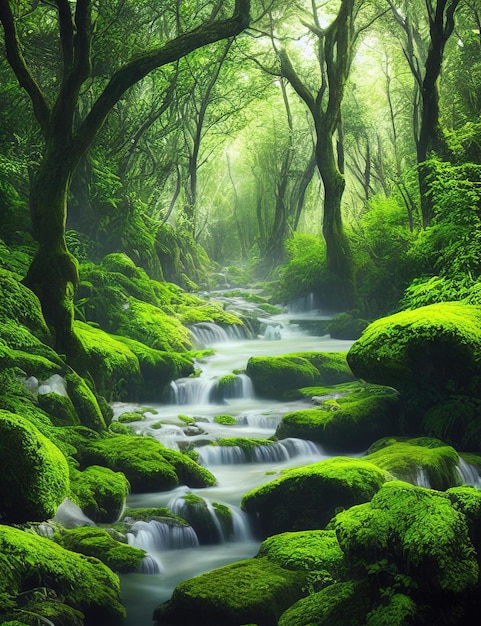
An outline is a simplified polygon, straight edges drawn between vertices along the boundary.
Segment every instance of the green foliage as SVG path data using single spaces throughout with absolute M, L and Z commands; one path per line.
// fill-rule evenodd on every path
M 233 417 L 230 415 L 224 414 L 220 414 L 222 415 L 218 415 L 214 416 L 214 422 L 219 424 L 226 425 L 233 425 L 237 424 L 237 420 Z
M 404 289 L 412 277 L 412 270 L 409 258 L 409 252 L 416 235 L 409 229 L 409 217 L 405 206 L 396 193 L 388 197 L 378 196 L 371 199 L 359 221 L 352 226 L 353 251 L 358 301 L 364 315 L 375 317 L 386 313 L 395 308 Z
M 317 237 L 299 233 L 295 233 L 292 239 L 287 240 L 285 244 L 288 261 L 282 271 L 280 286 L 280 299 L 286 302 L 290 302 L 311 293 L 318 295 L 325 293 L 328 280 L 325 244 Z
M 53 516 L 57 507 L 69 493 L 69 474 L 67 462 L 61 451 L 34 426 L 22 417 L 1 409 L 0 414 L 0 508 L 2 517 L 12 522 L 39 521 Z

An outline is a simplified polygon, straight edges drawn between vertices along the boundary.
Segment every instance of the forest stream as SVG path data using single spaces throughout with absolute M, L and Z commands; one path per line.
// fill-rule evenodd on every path
M 179 450 L 186 441 L 196 441 L 196 449 L 200 455 L 199 461 L 216 476 L 218 484 L 212 488 L 190 489 L 184 486 L 168 492 L 129 495 L 127 507 L 169 507 L 181 516 L 179 497 L 192 492 L 206 499 L 209 506 L 214 502 L 229 505 L 234 515 L 234 537 L 226 541 L 219 527 L 217 543 L 201 546 L 191 527 L 182 535 L 165 532 L 157 522 L 137 522 L 132 527 L 128 542 L 146 550 L 150 556 L 145 563 L 146 570 L 159 572 L 121 575 L 122 599 L 127 611 L 126 626 L 151 626 L 154 607 L 169 599 L 175 586 L 181 581 L 226 564 L 254 556 L 260 544 L 239 506 L 242 496 L 251 489 L 270 480 L 283 469 L 308 464 L 328 457 L 315 443 L 294 439 L 287 439 L 270 446 L 260 446 L 256 452 L 256 461 L 246 463 L 241 448 L 205 445 L 217 437 L 268 438 L 273 435 L 283 414 L 307 404 L 300 402 L 279 402 L 255 398 L 249 379 L 241 374 L 232 399 L 216 399 L 216 381 L 222 376 L 245 368 L 249 357 L 259 355 L 265 356 L 308 351 L 335 352 L 348 350 L 352 342 L 331 339 L 329 335 L 313 335 L 302 329 L 301 321 L 308 321 L 310 327 L 323 318 L 317 312 L 305 314 L 287 314 L 266 319 L 262 330 L 263 334 L 253 338 L 229 335 L 218 327 L 203 324 L 195 333 L 200 344 L 215 351 L 214 355 L 197 364 L 201 371 L 199 377 L 179 380 L 172 383 L 170 404 L 148 405 L 157 411 L 146 413 L 144 421 L 132 424 L 135 430 L 155 437 L 166 446 Z M 185 435 L 178 415 L 187 415 L 195 418 L 198 434 Z M 225 426 L 214 422 L 214 416 L 227 413 L 236 419 L 237 424 Z M 115 404 L 116 415 L 132 409 L 132 405 Z M 163 425 L 159 430 L 151 427 L 160 421 Z

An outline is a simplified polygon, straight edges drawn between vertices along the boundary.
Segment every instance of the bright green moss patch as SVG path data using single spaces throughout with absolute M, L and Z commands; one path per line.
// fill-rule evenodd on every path
M 57 393 L 38 394 L 38 406 L 49 415 L 52 422 L 55 426 L 71 426 L 80 424 L 80 420 L 72 401 L 68 396 L 63 396 Z
M 94 527 L 81 527 L 66 531 L 57 531 L 53 539 L 60 545 L 66 549 L 88 556 L 97 558 L 115 572 L 120 573 L 126 573 L 138 570 L 142 561 L 146 555 L 145 551 L 120 542 L 114 539 L 107 530 Z
M 276 626 L 278 618 L 285 609 L 304 595 L 305 576 L 302 572 L 287 570 L 266 559 L 260 558 L 238 562 L 201 575 L 183 582 L 176 587 L 170 601 L 158 607 L 154 613 L 154 619 L 175 626 L 200 626 L 218 624 L 229 626 L 252 623 L 268 626 Z
M 20 416 L 0 409 L 0 510 L 2 517 L 11 522 L 40 521 L 53 516 L 57 507 L 69 493 L 69 473 L 66 459 L 59 449 L 34 426 Z
M 2 568 L 0 579 L 0 603 L 0 613 L 7 621 L 18 616 L 17 612 L 8 612 L 8 599 L 14 601 L 21 592 L 23 599 L 28 598 L 27 592 L 42 588 L 62 603 L 82 613 L 85 624 L 101 624 L 107 626 L 119 625 L 125 616 L 125 611 L 119 600 L 120 587 L 118 577 L 101 562 L 66 550 L 52 541 L 11 527 L 0 526 L 0 553 L 6 568 Z M 23 607 L 28 610 L 29 604 Z
M 392 386 L 409 395 L 415 395 L 418 407 L 432 405 L 452 394 L 459 394 L 479 396 L 479 381 L 481 362 L 481 308 L 456 302 L 444 302 L 398 313 L 375 321 L 364 332 L 361 338 L 353 344 L 347 356 L 348 362 L 356 376 L 371 382 Z
M 369 601 L 366 597 L 364 587 L 362 583 L 351 581 L 349 582 L 339 582 L 331 585 L 299 601 L 289 608 L 279 619 L 278 626 L 361 626 L 367 624 L 365 620 L 369 607 Z M 394 622 L 394 624 L 401 624 L 404 622 Z
M 387 478 L 384 471 L 367 461 L 345 457 L 335 457 L 311 465 L 286 471 L 280 478 L 260 486 L 244 495 L 241 505 L 244 510 L 257 518 L 264 534 L 268 535 L 288 531 L 324 528 L 336 511 L 341 508 L 347 508 L 356 504 L 370 500 Z
M 179 452 L 166 448 L 154 439 L 139 436 L 117 435 L 88 442 L 83 449 L 82 458 L 83 463 L 89 465 L 104 465 L 115 471 L 122 471 L 129 481 L 133 491 L 140 492 L 163 491 L 171 489 L 180 484 L 184 484 L 194 487 L 200 487 L 215 484 L 215 479 L 210 472 Z
M 393 481 L 385 484 L 369 503 L 353 507 L 349 510 L 338 514 L 331 525 L 336 531 L 340 545 L 348 560 L 365 572 L 377 562 L 386 575 L 395 576 L 400 573 L 415 579 L 421 593 L 445 592 L 462 593 L 477 584 L 479 571 L 475 552 L 468 533 L 468 527 L 465 516 L 453 507 L 448 496 L 442 493 L 416 487 L 403 482 Z
M 99 432 L 106 430 L 106 424 L 96 396 L 88 386 L 83 378 L 73 371 L 65 376 L 65 380 L 67 384 L 67 392 L 74 405 L 80 420 L 81 425 Z
M 143 521 L 147 522 L 153 520 L 183 526 L 189 525 L 184 519 L 176 515 L 169 509 L 165 507 L 159 508 L 128 508 L 124 511 L 123 520 Z
M 258 557 L 265 557 L 287 569 L 304 570 L 308 572 L 310 580 L 318 582 L 324 580 L 331 582 L 339 577 L 344 567 L 344 556 L 333 530 L 311 530 L 310 531 L 288 532 L 275 535 L 265 540 L 259 548 Z
M 280 398 L 290 391 L 305 387 L 317 385 L 327 385 L 345 382 L 353 378 L 346 361 L 344 353 L 297 353 L 278 356 L 266 357 L 251 357 L 248 362 L 246 372 L 252 380 L 256 393 L 263 397 L 270 398 Z
M 37 338 L 46 343 L 51 343 L 51 338 L 41 310 L 40 302 L 33 292 L 18 281 L 14 274 L 0 267 L 0 292 L 2 296 L 0 299 L 0 322 L 5 323 L 14 322 L 29 329 Z
M 219 424 L 226 425 L 233 425 L 237 424 L 237 420 L 233 417 L 230 415 L 225 414 L 221 414 L 221 415 L 214 416 L 214 422 Z
M 111 400 L 120 399 L 125 391 L 127 378 L 131 385 L 139 384 L 140 378 L 140 369 L 137 357 L 126 345 L 104 331 L 82 322 L 76 321 L 74 325 L 75 332 L 80 340 L 84 353 L 81 358 L 82 369 L 89 372 L 95 382 L 98 392 Z
M 121 423 L 129 423 L 134 422 L 143 421 L 145 418 L 142 412 L 138 411 L 140 412 L 132 411 L 134 412 L 126 412 L 119 415 L 118 420 Z
M 364 458 L 390 473 L 397 478 L 415 484 L 425 485 L 426 480 L 433 489 L 445 490 L 460 483 L 460 477 L 457 468 L 459 461 L 459 456 L 454 448 L 444 445 L 424 445 L 422 440 L 413 439 L 405 441 L 394 441 L 383 447 L 379 448 Z
M 176 306 L 176 314 L 182 324 L 189 325 L 204 322 L 209 322 L 221 325 L 236 325 L 243 326 L 243 322 L 234 314 L 223 309 L 222 303 L 218 302 L 208 302 L 200 301 L 198 306 L 194 307 L 190 306 Z
M 359 451 L 366 447 L 375 439 L 400 430 L 398 423 L 398 395 L 394 389 L 372 385 L 364 385 L 354 392 L 335 399 L 331 397 L 320 402 L 317 407 L 285 414 L 275 433 L 278 438 L 295 437 L 314 441 L 330 449 Z
M 89 518 L 98 523 L 112 523 L 116 521 L 123 510 L 130 485 L 123 473 L 113 471 L 106 467 L 92 465 L 81 472 L 75 469 L 70 470 L 70 485 L 72 493 L 81 509 Z

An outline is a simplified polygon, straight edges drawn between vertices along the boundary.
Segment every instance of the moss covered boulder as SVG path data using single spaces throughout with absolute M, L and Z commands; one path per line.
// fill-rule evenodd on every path
M 357 388 L 351 393 L 343 394 L 337 398 L 320 399 L 317 407 L 292 412 L 284 415 L 276 431 L 276 437 L 281 438 L 294 437 L 314 441 L 331 450 L 360 451 L 364 449 L 374 440 L 387 435 L 401 432 L 398 419 L 399 409 L 399 394 L 392 388 L 373 385 L 365 385 Z
M 248 362 L 246 372 L 252 381 L 256 392 L 259 396 L 276 399 L 283 397 L 287 392 L 304 387 L 324 384 L 331 385 L 353 380 L 353 376 L 347 364 L 344 353 L 297 353 L 267 357 L 251 357 Z
M 101 465 L 123 473 L 127 478 L 133 491 L 140 492 L 165 491 L 182 484 L 193 487 L 203 487 L 215 484 L 215 478 L 208 470 L 200 466 L 184 454 L 167 448 L 152 438 L 139 436 L 119 435 L 115 435 L 84 442 L 81 453 L 81 462 L 85 465 Z
M 367 461 L 345 457 L 334 458 L 287 471 L 280 477 L 249 492 L 242 499 L 241 506 L 246 512 L 255 517 L 263 536 L 289 531 L 324 528 L 338 509 L 346 508 L 370 500 L 386 480 L 387 474 L 378 467 Z
M 70 551 L 97 558 L 110 568 L 113 571 L 119 573 L 127 573 L 137 571 L 146 555 L 145 551 L 114 539 L 110 533 L 105 529 L 93 527 L 81 527 L 69 530 L 58 530 L 53 537 L 54 541 L 66 549 Z
M 70 475 L 70 485 L 71 491 L 81 509 L 89 518 L 98 523 L 112 523 L 116 521 L 124 508 L 130 485 L 124 474 L 120 472 L 115 472 L 106 467 L 94 465 L 86 468 L 82 472 L 73 468 Z
M 354 374 L 366 381 L 395 387 L 406 396 L 415 399 L 417 410 L 436 404 L 453 394 L 479 396 L 481 375 L 481 307 L 454 302 L 444 302 L 398 313 L 375 321 L 364 331 L 360 339 L 355 342 L 348 353 L 347 360 Z
M 93 391 L 87 384 L 86 380 L 73 371 L 66 375 L 65 380 L 67 384 L 67 391 L 78 414 L 81 425 L 98 432 L 105 431 L 107 426 L 101 407 L 97 398 Z
M 15 624 L 24 623 L 21 617 L 25 616 L 25 623 L 32 624 L 31 617 L 37 615 L 48 617 L 55 624 L 63 625 L 96 626 L 100 624 L 107 626 L 115 626 L 122 623 L 125 616 L 125 611 L 119 600 L 120 587 L 118 577 L 99 560 L 74 553 L 65 549 L 48 539 L 7 526 L 0 526 L 0 615 L 4 624 L 13 619 Z
M 425 624 L 470 624 L 471 610 L 477 602 L 479 574 L 479 567 L 465 515 L 454 507 L 447 494 L 410 485 L 404 482 L 393 481 L 385 484 L 370 501 L 338 514 L 330 525 L 336 532 L 339 543 L 351 568 L 350 577 L 366 581 L 369 585 L 361 597 L 370 599 L 370 612 L 389 619 L 389 611 L 385 610 L 386 600 L 393 600 L 399 593 L 406 598 L 402 603 L 405 609 L 409 604 L 411 613 L 415 606 L 415 616 L 405 623 Z M 351 622 L 356 624 L 372 623 L 361 620 Z M 391 610 L 391 616 L 397 615 Z
M 33 425 L 18 415 L 0 409 L 0 509 L 1 517 L 11 522 L 19 522 L 43 520 L 53 516 L 57 507 L 69 492 L 69 473 L 67 461 L 63 453 Z
M 266 558 L 256 558 L 234 563 L 182 582 L 175 588 L 171 600 L 159 606 L 154 613 L 154 619 L 158 625 L 173 626 L 237 626 L 243 624 L 255 624 L 259 626 L 276 626 L 279 616 L 292 604 L 306 593 L 305 588 L 306 577 L 304 572 L 286 569 Z
M 439 490 L 444 490 L 457 485 L 462 481 L 458 469 L 460 458 L 455 449 L 437 440 L 426 438 L 422 438 L 399 441 L 389 438 L 374 443 L 365 459 L 387 471 L 397 478 L 419 486 L 429 487 Z

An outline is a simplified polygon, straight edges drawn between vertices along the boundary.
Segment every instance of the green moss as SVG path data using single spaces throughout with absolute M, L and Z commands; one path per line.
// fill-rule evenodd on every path
M 441 438 L 447 442 L 464 448 L 481 449 L 481 400 L 476 397 L 454 395 L 448 399 L 432 407 L 425 413 L 422 423 L 424 432 L 430 435 Z
M 303 587 L 306 577 L 300 572 L 286 570 L 266 559 L 259 558 L 238 562 L 201 575 L 181 583 L 175 588 L 171 601 L 157 608 L 153 617 L 160 622 L 181 626 L 212 626 L 216 624 L 231 626 L 250 623 L 261 624 L 265 626 L 276 626 L 278 618 L 285 609 L 304 594 Z
M 115 572 L 120 573 L 126 573 L 138 570 L 142 561 L 146 555 L 145 551 L 117 541 L 111 536 L 107 530 L 93 527 L 81 527 L 66 531 L 57 531 L 53 540 L 66 549 L 88 556 L 97 558 Z
M 366 320 L 359 318 L 359 311 L 343 312 L 335 317 L 329 322 L 327 329 L 332 338 L 344 340 L 354 340 L 359 338 L 369 323 Z
M 38 401 L 39 407 L 49 415 L 53 424 L 57 426 L 74 425 L 80 424 L 80 420 L 71 399 L 67 396 L 63 396 L 52 392 L 45 394 L 40 394 L 38 397 Z
M 126 391 L 126 379 L 133 387 L 140 384 L 140 369 L 139 362 L 135 354 L 126 345 L 107 333 L 90 325 L 77 321 L 74 325 L 75 333 L 79 337 L 84 353 L 81 359 L 81 369 L 90 373 L 95 383 L 97 391 L 109 400 L 121 399 Z
M 98 523 L 111 523 L 116 521 L 123 510 L 130 485 L 122 472 L 114 472 L 110 468 L 92 465 L 81 472 L 75 469 L 70 470 L 70 487 L 75 499 L 82 510 L 89 518 Z
M 214 416 L 214 422 L 219 424 L 226 425 L 233 425 L 237 424 L 237 422 L 235 418 L 230 415 L 225 414 L 221 414 L 221 415 Z
M 309 584 L 313 590 L 317 591 L 323 586 L 339 579 L 343 573 L 345 568 L 344 556 L 333 530 L 311 530 L 310 531 L 288 532 L 275 535 L 265 540 L 260 547 L 257 556 L 267 558 L 272 561 L 287 569 L 302 570 L 307 571 Z
M 353 582 L 339 582 L 331 585 L 318 592 L 300 600 L 288 609 L 279 619 L 278 626 L 347 626 L 361 626 L 368 623 L 364 620 L 369 607 L 369 602 L 365 595 L 362 583 Z M 398 625 L 404 622 L 393 622 Z
M 138 412 L 134 411 L 132 412 L 126 412 L 119 415 L 118 420 L 121 423 L 128 423 L 142 421 L 145 419 L 144 415 L 140 411 Z
M 32 334 L 45 343 L 51 343 L 51 337 L 43 316 L 40 303 L 38 299 L 33 292 L 17 280 L 14 274 L 0 267 L 0 292 L 2 296 L 0 300 L 0 323 L 16 322 L 20 326 L 24 326 L 30 330 Z
M 68 494 L 69 486 L 68 465 L 64 456 L 57 447 L 38 431 L 38 429 L 20 416 L 1 410 L 0 416 L 0 506 L 2 517 L 12 522 L 20 522 L 42 520 L 53 516 L 57 507 Z
M 372 441 L 389 433 L 395 433 L 400 431 L 401 427 L 398 421 L 398 410 L 399 400 L 397 392 L 391 388 L 382 387 L 373 385 L 364 385 L 353 393 L 347 394 L 336 399 L 329 398 L 321 402 L 317 407 L 285 414 L 275 433 L 278 438 L 295 437 L 314 441 L 330 449 L 337 450 L 341 449 L 359 451 L 366 448 Z
M 127 508 L 124 512 L 123 519 L 130 519 L 134 521 L 149 521 L 154 520 L 174 525 L 187 526 L 187 522 L 179 516 L 174 514 L 170 509 L 163 507 L 159 508 Z
M 394 442 L 369 454 L 364 458 L 390 473 L 398 479 L 417 484 L 421 471 L 427 476 L 430 485 L 433 489 L 445 490 L 460 483 L 460 479 L 457 469 L 459 462 L 459 456 L 454 448 L 444 445 L 424 446 L 420 440 L 412 440 Z
M 190 376 L 194 372 L 193 361 L 191 355 L 184 353 L 168 352 L 155 349 L 128 337 L 116 336 L 116 339 L 127 346 L 139 361 L 142 383 L 140 384 L 129 378 L 126 382 L 126 387 L 129 399 L 146 401 L 162 399 L 164 391 L 170 382 L 175 379 Z
M 402 312 L 375 321 L 365 330 L 361 338 L 353 344 L 348 354 L 348 362 L 356 376 L 371 382 L 392 386 L 415 400 L 417 409 L 435 404 L 452 394 L 479 396 L 479 389 L 481 354 L 481 308 L 456 302 L 445 302 Z
M 21 325 L 15 320 L 0 321 L 0 337 L 5 343 L 9 347 L 15 350 L 18 350 L 25 354 L 34 355 L 42 357 L 51 363 L 61 368 L 66 367 L 60 356 L 48 345 L 44 343 L 37 337 L 26 327 Z
M 264 534 L 268 535 L 288 531 L 324 528 L 338 509 L 345 508 L 370 500 L 387 478 L 386 473 L 368 461 L 343 457 L 335 457 L 311 465 L 286 471 L 280 478 L 260 486 L 244 495 L 241 505 L 244 510 L 257 518 Z
M 377 564 L 378 571 L 393 582 L 399 574 L 413 578 L 419 587 L 419 593 L 463 593 L 477 583 L 479 571 L 475 552 L 468 533 L 468 528 L 465 516 L 454 508 L 447 494 L 413 486 L 403 482 L 393 481 L 385 484 L 369 502 L 352 508 L 337 515 L 332 524 L 347 559 L 358 568 L 358 575 L 364 575 Z
M 242 320 L 234 314 L 224 310 L 222 302 L 210 302 L 200 301 L 197 307 L 182 305 L 176 307 L 176 314 L 182 324 L 189 325 L 205 322 L 209 322 L 221 325 L 236 325 L 243 326 Z
M 252 380 L 256 392 L 263 397 L 279 398 L 291 390 L 317 385 L 332 385 L 352 380 L 353 377 L 346 362 L 345 353 L 296 353 L 270 357 L 251 357 L 248 362 L 246 372 Z
M 162 491 L 169 490 L 180 484 L 186 484 L 193 487 L 200 487 L 215 484 L 215 479 L 212 474 L 181 453 L 166 448 L 154 439 L 139 436 L 118 435 L 88 442 L 83 449 L 82 460 L 85 465 L 103 465 L 115 471 L 122 471 L 129 481 L 133 491 L 139 492 Z
M 118 577 L 99 561 L 66 550 L 50 540 L 10 527 L 0 526 L 0 553 L 7 565 L 6 570 L 10 575 L 0 577 L 0 598 L 10 598 L 15 601 L 21 592 L 23 598 L 28 597 L 28 592 L 44 587 L 48 594 L 53 593 L 58 601 L 82 613 L 85 624 L 104 624 L 110 626 L 120 624 L 126 613 L 119 600 L 120 589 Z M 15 619 L 13 615 L 4 615 L 8 619 Z M 28 612 L 29 604 L 23 608 Z
M 65 376 L 65 380 L 67 384 L 67 390 L 68 394 L 71 399 L 79 417 L 81 425 L 99 432 L 106 430 L 106 424 L 97 399 L 82 377 L 73 371 Z

